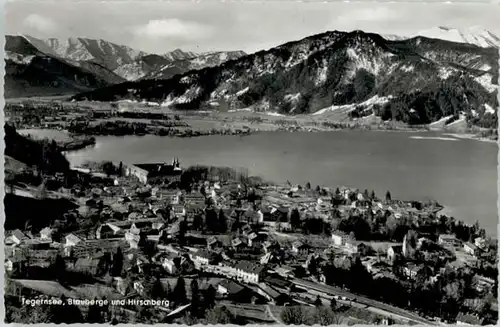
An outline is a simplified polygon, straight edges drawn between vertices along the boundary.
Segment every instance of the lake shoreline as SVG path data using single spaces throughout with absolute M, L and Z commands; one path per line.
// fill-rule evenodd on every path
M 236 167 L 249 167 L 249 175 L 258 176 L 271 181 L 289 180 L 292 184 L 305 185 L 308 181 L 313 185 L 344 185 L 350 187 L 365 187 L 381 195 L 390 188 L 399 199 L 438 200 L 442 205 L 454 208 L 459 219 L 472 223 L 476 220 L 486 221 L 485 226 L 496 229 L 498 212 L 496 208 L 497 195 L 497 149 L 488 142 L 413 140 L 409 136 L 435 137 L 443 135 L 435 132 L 402 133 L 398 131 L 394 133 L 367 131 L 351 131 L 341 130 L 318 133 L 294 132 L 260 132 L 243 137 L 215 135 L 201 138 L 165 138 L 153 135 L 117 137 L 96 137 L 96 147 L 70 152 L 66 156 L 73 166 L 89 160 L 135 163 L 169 162 L 174 157 L 179 158 L 182 166 L 205 165 Z

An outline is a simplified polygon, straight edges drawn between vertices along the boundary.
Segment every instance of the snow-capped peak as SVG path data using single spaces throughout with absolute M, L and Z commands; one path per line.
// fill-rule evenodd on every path
M 438 26 L 415 34 L 414 36 L 421 36 L 431 38 L 446 40 L 454 42 L 472 44 L 481 47 L 491 47 L 500 48 L 500 38 L 491 32 L 479 26 L 475 26 L 464 29 L 460 29 L 442 26 Z
M 409 37 L 401 35 L 391 34 L 386 34 L 381 36 L 387 40 L 392 41 L 399 41 L 404 40 L 409 38 Z

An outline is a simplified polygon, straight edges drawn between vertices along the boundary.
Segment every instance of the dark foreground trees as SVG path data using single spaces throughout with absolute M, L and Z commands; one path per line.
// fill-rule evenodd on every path
M 324 326 L 332 325 L 341 323 L 343 318 L 344 317 L 330 308 L 321 305 L 313 308 L 302 306 L 293 306 L 285 307 L 280 316 L 280 320 L 287 325 L 311 325 L 318 324 Z

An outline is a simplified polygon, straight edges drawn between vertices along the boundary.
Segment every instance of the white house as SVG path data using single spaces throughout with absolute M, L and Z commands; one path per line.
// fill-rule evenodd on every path
M 463 247 L 465 252 L 473 256 L 476 256 L 478 252 L 478 248 L 474 244 L 467 242 L 463 244 Z
M 452 246 L 452 247 L 456 246 L 459 242 L 454 235 L 446 234 L 440 234 L 438 238 L 438 243 L 443 246 Z
M 398 256 L 402 256 L 403 253 L 402 248 L 404 248 L 400 245 L 393 245 L 388 248 L 387 255 L 388 261 L 393 262 L 397 257 Z
M 345 245 L 345 243 L 349 240 L 351 240 L 351 237 L 348 235 L 342 232 L 336 232 L 332 233 L 332 240 L 334 245 L 341 246 Z
M 13 271 L 14 269 L 14 263 L 12 259 L 6 259 L 5 264 L 5 270 L 8 271 Z
M 248 246 L 252 246 L 253 242 L 253 240 L 255 240 L 256 239 L 258 235 L 254 232 L 250 232 L 247 236 L 248 242 Z
M 298 241 L 293 242 L 292 245 L 292 252 L 298 254 L 306 254 L 309 252 L 310 246 L 307 244 L 301 243 L 303 242 L 296 240 Z
M 258 222 L 260 224 L 262 224 L 264 221 L 264 216 L 263 212 L 259 209 L 257 212 Z
M 25 241 L 29 239 L 30 238 L 18 229 L 17 229 L 13 231 L 11 235 L 11 239 L 14 243 L 18 245 Z
M 82 239 L 77 236 L 73 234 L 68 234 L 65 238 L 65 246 L 68 247 L 76 246 L 78 244 L 83 241 Z
M 160 260 L 161 264 L 165 270 L 171 274 L 173 274 L 177 273 L 178 270 L 176 265 L 175 264 L 174 259 L 178 256 L 173 253 L 166 253 L 166 255 L 162 255 Z
M 145 288 L 144 287 L 140 281 L 136 281 L 135 283 L 134 281 L 133 287 L 139 295 L 143 295 L 144 293 Z
M 191 257 L 193 261 L 196 265 L 206 265 L 210 264 L 213 258 L 213 256 L 210 252 L 202 250 L 199 251 L 191 255 Z
M 140 235 L 129 231 L 128 230 L 125 234 L 125 239 L 129 244 L 130 248 L 134 249 L 138 248 L 138 247 L 140 240 Z
M 40 239 L 45 240 L 50 240 L 52 239 L 53 229 L 52 229 L 49 227 L 44 227 L 40 232 Z
M 177 204 L 172 206 L 173 213 L 176 217 L 181 218 L 185 217 L 186 215 L 186 210 L 184 206 L 184 205 Z
M 244 282 L 249 283 L 258 284 L 261 279 L 262 279 L 264 271 L 264 267 L 248 261 L 240 261 L 235 265 L 234 269 L 236 272 L 236 277 Z
M 481 237 L 477 237 L 476 239 L 475 237 L 474 243 L 477 247 L 482 249 L 486 247 L 486 241 L 485 239 Z

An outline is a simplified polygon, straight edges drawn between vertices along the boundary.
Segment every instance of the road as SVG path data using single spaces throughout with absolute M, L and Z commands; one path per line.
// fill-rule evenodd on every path
M 358 304 L 363 304 L 369 307 L 377 309 L 377 313 L 391 316 L 398 316 L 407 320 L 415 322 L 419 324 L 434 325 L 438 325 L 436 322 L 430 321 L 412 312 L 399 308 L 362 296 L 351 293 L 338 288 L 301 279 L 296 278 L 290 281 L 298 287 L 305 289 L 307 291 L 312 291 L 321 292 L 330 295 L 344 296 L 351 300 L 355 300 Z

